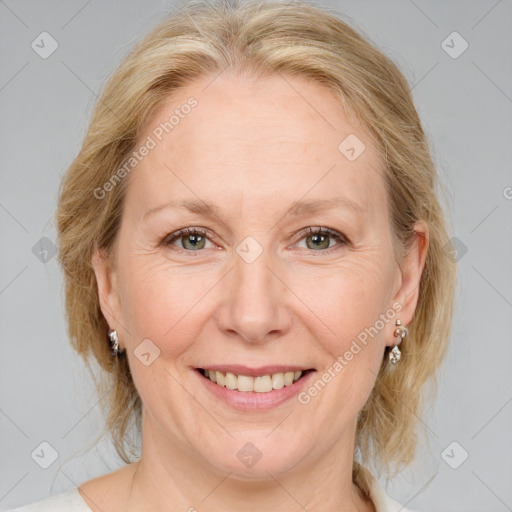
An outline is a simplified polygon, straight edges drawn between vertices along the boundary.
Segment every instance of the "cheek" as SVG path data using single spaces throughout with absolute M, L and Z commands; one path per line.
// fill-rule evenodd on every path
M 126 345 L 130 353 L 130 365 L 133 378 L 142 400 L 153 414 L 160 414 L 161 403 L 166 402 L 171 409 L 179 409 L 183 391 L 176 379 L 184 370 L 183 365 L 178 365 L 200 334 L 201 323 L 193 319 L 200 314 L 201 300 L 205 296 L 204 285 L 204 276 L 184 276 L 178 268 L 173 270 L 164 262 L 155 264 L 156 259 L 148 256 L 133 260 L 125 275 L 123 315 L 128 331 L 126 338 Z
M 172 268 L 168 262 L 157 263 L 148 256 L 146 262 L 144 257 L 136 259 L 127 267 L 122 295 L 124 299 L 123 304 L 123 316 L 126 320 L 132 343 L 149 337 L 163 352 L 173 351 L 179 353 L 190 337 L 190 316 L 205 294 L 204 274 L 200 275 L 184 275 L 180 269 Z
M 376 376 L 381 366 L 386 334 L 394 324 L 396 313 L 389 302 L 392 292 L 392 277 L 389 266 L 383 258 L 361 258 L 360 260 L 340 267 L 333 277 L 324 283 L 322 295 L 316 293 L 317 301 L 314 311 L 320 311 L 320 317 L 329 327 L 327 335 L 318 339 L 323 345 L 325 355 L 323 369 L 319 376 L 325 375 L 325 380 L 330 380 L 321 394 L 325 396 L 325 404 L 336 409 L 339 413 L 337 420 L 343 424 L 347 417 L 355 417 L 366 401 L 374 385 Z
M 316 341 L 321 345 L 323 356 L 317 379 L 303 397 L 305 402 L 309 400 L 319 418 L 332 417 L 332 432 L 338 432 L 346 427 L 347 419 L 355 419 L 367 400 L 373 387 L 382 362 L 386 333 L 395 322 L 395 312 L 388 302 L 390 294 L 389 285 L 389 278 L 381 265 L 373 265 L 357 266 L 340 268 L 330 279 L 315 279 L 316 285 L 324 285 L 317 288 L 311 287 L 312 281 L 308 283 L 310 290 L 316 290 L 315 294 L 310 291 L 308 298 L 317 317 L 312 318 L 310 325 L 314 332 Z
M 322 338 L 327 345 L 328 352 L 333 356 L 345 351 L 353 339 L 376 323 L 380 316 L 390 308 L 389 299 L 391 295 L 392 277 L 387 264 L 380 254 L 355 255 L 326 270 L 318 271 L 313 275 L 306 275 L 297 280 L 293 289 L 315 315 L 316 320 L 325 334 Z M 384 330 L 379 322 L 379 339 L 383 336 Z

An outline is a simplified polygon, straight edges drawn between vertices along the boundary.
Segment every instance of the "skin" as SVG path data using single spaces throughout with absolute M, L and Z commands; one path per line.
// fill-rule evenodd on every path
M 102 310 L 111 328 L 118 330 L 121 347 L 126 349 L 134 380 L 144 405 L 141 461 L 80 485 L 79 491 L 92 510 L 170 510 L 188 510 L 191 506 L 201 511 L 272 510 L 283 512 L 304 510 L 375 511 L 372 503 L 351 481 L 357 415 L 370 395 L 387 346 L 395 345 L 395 318 L 407 325 L 412 319 L 418 298 L 418 287 L 428 247 L 428 229 L 422 221 L 416 224 L 416 243 L 400 267 L 394 256 L 381 164 L 364 129 L 350 124 L 339 101 L 330 91 L 311 81 L 277 75 L 257 80 L 225 72 L 216 78 L 206 77 L 184 88 L 155 113 L 140 141 L 144 141 L 151 131 L 194 95 L 199 104 L 132 170 L 113 262 L 98 250 L 93 257 Z M 398 301 L 403 308 L 307 406 L 294 398 L 268 411 L 240 412 L 211 395 L 192 369 L 216 363 L 238 363 L 253 366 L 290 363 L 316 369 L 319 376 L 350 348 L 352 341 Z M 173 199 L 211 201 L 220 207 L 224 221 L 178 209 L 163 211 L 143 222 L 144 213 Z M 286 215 L 295 201 L 328 198 L 341 194 L 366 210 L 362 214 L 340 207 L 294 216 Z M 341 141 L 354 132 L 367 148 L 356 160 L 350 161 L 337 149 Z M 186 227 L 207 229 L 209 238 L 196 249 L 187 234 L 165 246 L 170 234 Z M 160 349 L 160 355 L 147 367 L 136 358 L 133 351 L 147 337 Z M 345 245 L 330 237 L 323 245 L 301 230 L 311 227 L 328 227 L 349 239 Z M 264 252 L 249 264 L 235 250 L 248 235 L 257 240 Z M 255 465 L 247 469 L 235 455 L 249 441 L 263 454 Z

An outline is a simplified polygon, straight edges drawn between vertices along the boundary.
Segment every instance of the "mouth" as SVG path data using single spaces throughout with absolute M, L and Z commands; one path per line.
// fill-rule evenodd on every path
M 194 369 L 205 379 L 219 387 L 223 387 L 229 390 L 241 393 L 259 393 L 263 394 L 291 386 L 303 379 L 310 373 L 316 370 L 312 368 L 303 370 L 286 371 L 252 375 L 238 374 L 213 368 L 208 369 L 200 368 Z M 245 373 L 256 373 L 253 371 Z

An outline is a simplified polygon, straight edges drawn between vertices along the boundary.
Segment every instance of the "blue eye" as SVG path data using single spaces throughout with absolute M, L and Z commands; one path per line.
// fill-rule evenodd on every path
M 201 228 L 184 228 L 168 236 L 162 243 L 166 246 L 175 246 L 189 252 L 198 252 L 202 249 L 206 248 L 207 241 L 211 243 L 207 235 L 207 231 Z M 301 237 L 298 241 L 306 239 L 306 248 L 314 251 L 327 252 L 326 249 L 332 249 L 331 242 L 333 240 L 337 242 L 336 246 L 344 246 L 349 243 L 345 236 L 336 231 L 326 228 L 314 228 L 310 227 L 300 233 Z M 181 240 L 180 247 L 174 244 L 177 240 Z
M 173 234 L 169 237 L 165 239 L 164 244 L 167 245 L 173 245 L 174 241 L 182 239 L 181 248 L 190 251 L 196 251 L 205 248 L 206 240 L 208 240 L 206 235 L 206 231 L 198 228 L 185 228 Z
M 304 236 L 298 241 L 305 239 L 307 248 L 317 251 L 324 252 L 323 249 L 331 249 L 330 242 L 332 240 L 338 241 L 338 245 L 346 245 L 348 242 L 346 238 L 340 233 L 336 231 L 325 228 L 308 228 L 306 236 Z M 312 244 L 307 244 L 309 239 Z M 302 232 L 303 236 L 304 232 Z

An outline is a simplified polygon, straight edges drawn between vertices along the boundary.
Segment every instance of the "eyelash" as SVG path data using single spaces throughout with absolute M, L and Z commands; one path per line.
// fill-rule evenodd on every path
M 310 227 L 300 231 L 297 235 L 296 243 L 300 241 L 308 235 L 327 235 L 337 241 L 338 245 L 322 250 L 317 251 L 310 249 L 311 252 L 329 253 L 339 247 L 348 245 L 350 242 L 342 233 L 328 228 L 317 227 L 317 228 Z M 162 242 L 166 246 L 171 246 L 174 241 L 187 235 L 201 235 L 208 239 L 208 232 L 202 228 L 184 228 L 166 237 Z M 179 249 L 189 253 L 201 252 L 201 250 L 196 251 L 179 248 Z

